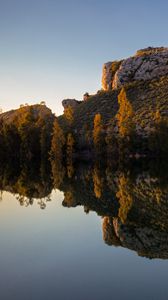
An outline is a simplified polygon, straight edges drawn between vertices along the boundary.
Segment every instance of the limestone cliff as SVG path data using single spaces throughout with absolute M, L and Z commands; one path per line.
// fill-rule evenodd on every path
M 105 90 L 117 89 L 121 87 L 130 82 L 137 81 L 145 81 L 150 80 L 164 76 L 168 75 L 168 48 L 160 47 L 155 48 L 150 47 L 140 50 L 138 50 L 134 56 L 128 58 L 118 62 L 111 62 L 105 63 L 103 67 L 102 84 L 102 89 Z

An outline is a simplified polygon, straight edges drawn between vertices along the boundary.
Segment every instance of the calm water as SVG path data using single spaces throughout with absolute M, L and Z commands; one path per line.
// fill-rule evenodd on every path
M 54 173 L 52 178 L 43 169 L 37 170 L 37 174 L 29 174 L 29 170 L 10 170 L 2 169 L 0 179 L 1 188 L 0 217 L 0 243 L 1 247 L 0 264 L 1 268 L 0 283 L 1 299 L 41 299 L 75 299 L 79 300 L 84 299 L 168 299 L 168 197 L 168 183 L 164 172 L 163 177 L 157 170 L 134 172 L 112 171 L 109 167 L 102 171 L 97 166 L 93 167 L 82 167 L 69 173 Z

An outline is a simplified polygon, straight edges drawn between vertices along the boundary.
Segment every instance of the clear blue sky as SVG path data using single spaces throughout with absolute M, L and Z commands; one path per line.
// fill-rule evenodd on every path
M 168 4 L 167 0 L 154 1 L 144 0 L 139 1 L 125 0 L 116 1 L 110 0 L 59 0 L 0 0 L 0 106 L 5 110 L 19 107 L 20 104 L 29 103 L 37 103 L 44 99 L 48 105 L 58 116 L 62 111 L 61 100 L 65 98 L 73 98 L 80 99 L 85 92 L 93 93 L 101 88 L 101 73 L 103 63 L 112 60 L 118 59 L 132 55 L 137 49 L 149 46 L 168 46 Z

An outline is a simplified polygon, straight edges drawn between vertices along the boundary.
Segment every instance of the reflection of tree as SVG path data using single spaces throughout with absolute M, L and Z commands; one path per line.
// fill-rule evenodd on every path
M 103 179 L 101 175 L 100 169 L 97 164 L 96 166 L 95 164 L 93 171 L 93 179 L 94 187 L 94 191 L 96 198 L 101 198 L 102 193 L 103 189 Z
M 48 203 L 54 183 L 54 188 L 58 188 L 64 192 L 64 198 L 62 205 L 66 207 L 73 207 L 82 206 L 85 213 L 93 211 L 103 218 L 102 228 L 103 232 L 103 238 L 106 244 L 110 245 L 121 246 L 135 251 L 140 255 L 151 257 L 168 258 L 168 217 L 168 203 L 167 199 L 168 191 L 167 176 L 166 172 L 167 168 L 164 161 L 165 170 L 162 165 L 160 172 L 156 162 L 152 169 L 148 167 L 144 170 L 139 167 L 131 169 L 131 166 L 124 167 L 120 165 L 120 169 L 111 168 L 111 166 L 106 167 L 105 172 L 103 166 L 98 164 L 94 166 L 84 164 L 75 166 L 75 175 L 70 178 L 66 177 L 66 168 L 52 161 L 51 167 L 52 173 L 49 165 L 31 165 L 13 168 L 9 165 L 1 166 L 0 171 L 0 191 L 8 191 L 13 193 L 22 207 L 26 207 L 36 203 L 41 209 L 45 209 Z M 99 197 L 102 201 L 98 201 Z
M 16 196 L 16 198 L 22 207 L 23 206 L 28 207 L 28 206 L 33 204 L 33 199 L 28 199 L 28 198 L 24 196 L 19 194 L 19 195 Z
M 106 178 L 107 184 L 110 190 L 114 190 L 115 188 L 115 175 L 116 175 L 114 171 L 113 170 L 109 164 L 106 169 L 105 175 L 106 173 Z
M 72 178 L 72 177 L 74 173 L 74 169 L 73 164 L 71 161 L 70 164 L 67 164 L 67 174 L 68 178 Z
M 62 161 L 55 160 L 54 162 L 54 159 L 51 163 L 52 173 L 53 184 L 54 188 L 55 188 L 59 189 L 63 181 L 65 174 L 65 168 L 61 162 Z
M 125 224 L 127 217 L 129 211 L 130 211 L 133 201 L 133 199 L 131 193 L 131 188 L 130 186 L 128 177 L 124 176 L 126 175 L 121 173 L 118 180 L 118 191 L 116 195 L 116 196 L 119 200 L 120 205 L 119 212 L 119 216 L 123 224 L 124 222 Z
M 75 202 L 74 201 L 74 191 L 72 187 L 70 187 L 70 189 L 64 193 L 64 199 L 62 205 L 63 203 L 63 206 L 69 207 L 73 207 Z
M 1 190 L 6 190 L 11 192 L 16 195 L 16 199 L 17 199 L 21 206 L 25 206 L 26 207 L 33 204 L 34 199 L 44 199 L 45 203 L 49 201 L 52 188 L 52 182 L 51 184 L 50 174 L 45 172 L 49 172 L 49 168 L 47 166 L 46 169 L 43 166 L 43 172 L 41 172 L 41 166 L 37 164 L 32 163 L 31 168 L 23 164 L 21 169 L 20 166 L 13 166 L 13 169 L 10 164 L 3 167 L 5 168 L 0 169 L 0 186 Z

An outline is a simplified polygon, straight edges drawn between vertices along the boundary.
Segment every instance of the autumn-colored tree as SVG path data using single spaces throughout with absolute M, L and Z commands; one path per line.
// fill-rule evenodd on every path
M 126 93 L 124 88 L 122 88 L 118 96 L 119 110 L 116 116 L 118 128 L 119 133 L 120 137 L 124 138 L 130 136 L 134 128 L 133 120 L 132 119 L 134 115 L 133 109 L 131 104 L 127 98 Z
M 48 160 L 50 155 L 49 155 L 51 147 L 51 139 L 53 138 L 52 134 L 53 128 L 54 116 L 49 113 L 47 114 L 46 115 L 44 119 L 43 116 L 40 117 L 37 123 L 37 127 L 38 125 L 40 129 L 40 138 L 41 156 L 41 160 L 45 161 Z
M 4 153 L 6 158 L 9 160 L 14 159 L 14 158 L 19 159 L 20 153 L 20 149 L 21 139 L 19 135 L 18 130 L 15 124 L 14 123 L 8 124 L 9 123 L 4 123 L 3 125 L 1 138 L 1 142 L 3 142 L 2 149 Z
M 96 153 L 96 154 L 100 154 L 102 150 L 103 142 L 103 124 L 101 114 L 99 114 L 99 113 L 95 115 L 94 120 L 93 137 L 94 146 Z
M 133 121 L 134 112 L 131 104 L 127 98 L 126 92 L 124 88 L 122 88 L 118 96 L 119 110 L 116 116 L 117 123 L 118 129 L 118 142 L 119 156 L 120 160 L 122 160 L 128 157 L 131 151 L 134 151 L 135 135 L 135 125 Z
M 63 148 L 66 142 L 63 131 L 59 124 L 57 119 L 55 119 L 53 126 L 53 131 L 51 143 L 50 158 L 52 160 L 62 160 L 63 156 Z
M 21 141 L 21 146 L 20 153 L 22 162 L 23 160 L 24 162 L 25 158 L 31 160 L 29 159 L 35 158 L 35 157 L 39 159 L 41 156 L 40 137 L 41 127 L 37 125 L 37 122 L 38 118 L 34 112 L 33 106 L 32 108 L 31 106 L 26 108 L 21 108 L 19 109 L 23 112 L 19 115 L 19 117 L 17 121 L 17 126 Z
M 64 116 L 68 122 L 70 126 L 71 124 L 72 126 L 72 124 L 74 120 L 74 111 L 72 107 L 73 106 L 67 106 L 64 110 Z
M 74 150 L 74 147 L 75 141 L 73 136 L 72 133 L 68 133 L 67 137 L 67 141 L 66 145 L 67 147 L 67 157 L 68 159 L 72 159 L 73 154 Z
M 67 174 L 70 179 L 72 177 L 74 172 L 73 163 L 73 157 L 74 149 L 75 141 L 73 136 L 72 133 L 68 133 L 67 138 L 66 148 L 67 162 Z

